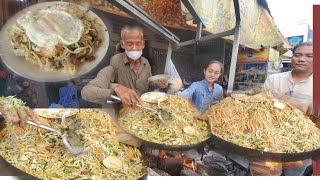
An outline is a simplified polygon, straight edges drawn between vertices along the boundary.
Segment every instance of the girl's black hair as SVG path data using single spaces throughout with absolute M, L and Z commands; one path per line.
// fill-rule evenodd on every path
M 220 62 L 216 60 L 212 60 L 210 61 L 209 61 L 207 65 L 204 69 L 205 70 L 212 64 L 219 64 L 221 69 L 221 75 L 224 69 L 223 64 Z

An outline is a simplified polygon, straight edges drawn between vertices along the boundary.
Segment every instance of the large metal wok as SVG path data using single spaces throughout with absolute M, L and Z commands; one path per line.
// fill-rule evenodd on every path
M 33 176 L 19 169 L 8 162 L 1 156 L 0 157 L 0 176 L 15 176 L 15 178 L 19 180 L 19 179 L 24 180 L 38 180 L 39 178 Z M 0 131 L 6 127 L 6 125 L 5 121 L 1 115 L 0 116 Z M 145 173 L 141 178 L 140 176 L 139 180 L 143 180 L 146 179 L 146 171 L 144 168 Z M 144 161 L 144 166 L 146 166 L 146 164 Z
M 320 147 L 312 151 L 309 151 L 297 153 L 277 153 L 267 152 L 249 148 L 244 147 L 227 141 L 223 139 L 212 134 L 211 139 L 214 143 L 216 147 L 220 148 L 222 150 L 243 156 L 249 159 L 250 160 L 268 161 L 279 162 L 290 162 L 303 160 L 311 158 L 315 156 L 320 155 Z M 320 121 L 320 120 L 316 120 L 316 121 Z
M 15 176 L 19 177 L 16 179 L 25 179 L 29 180 L 37 179 L 37 178 L 17 168 L 9 163 L 1 156 L 0 157 L 0 175 L 3 176 Z M 5 129 L 5 123 L 4 119 L 0 117 L 0 132 L 4 127 Z
M 141 146 L 148 147 L 156 149 L 165 150 L 178 151 L 182 151 L 200 147 L 203 146 L 204 143 L 210 140 L 210 137 L 207 139 L 205 141 L 194 144 L 184 145 L 173 145 L 161 144 L 153 142 L 148 141 L 143 139 L 136 136 L 131 132 L 126 130 L 122 127 L 123 130 L 129 134 L 133 136 L 140 141 L 141 141 Z M 116 102 L 113 106 L 115 110 L 115 112 L 116 120 L 119 116 L 119 113 L 123 106 L 122 105 L 120 102 Z M 115 121 L 116 125 L 117 125 L 121 127 L 121 123 L 120 123 L 117 121 Z

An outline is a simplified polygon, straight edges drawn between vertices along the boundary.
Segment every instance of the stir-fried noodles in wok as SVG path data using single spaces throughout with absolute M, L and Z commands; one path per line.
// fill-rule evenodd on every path
M 91 61 L 95 59 L 95 53 L 100 46 L 102 41 L 97 29 L 102 26 L 85 12 L 75 5 L 71 4 L 57 4 L 44 9 L 39 9 L 35 11 L 29 12 L 20 17 L 12 27 L 8 29 L 11 43 L 17 56 L 24 56 L 26 60 L 31 62 L 46 70 L 58 70 L 63 68 L 66 71 L 74 74 L 76 71 L 76 67 L 85 62 L 86 61 Z
M 122 127 L 123 127 L 136 136 L 147 141 L 161 144 L 172 145 L 187 145 L 199 143 L 208 139 L 209 135 L 207 124 L 205 121 L 197 120 L 193 118 L 191 108 L 187 100 L 177 96 L 168 95 L 168 99 L 158 104 L 149 104 L 151 108 L 158 109 L 162 109 L 166 111 L 171 113 L 171 118 L 169 121 L 169 126 L 165 125 L 157 118 L 157 114 L 153 112 L 139 108 L 126 107 L 120 110 L 120 116 L 119 121 Z
M 141 155 L 139 149 L 119 143 L 115 133 L 115 128 L 111 123 L 109 115 L 102 111 L 95 109 L 81 109 L 79 113 L 74 117 L 69 119 L 69 128 L 73 128 L 74 131 L 81 136 L 81 140 L 85 147 L 85 153 L 77 157 L 73 156 L 64 146 L 60 136 L 56 133 L 36 128 L 32 126 L 28 126 L 21 128 L 8 122 L 6 127 L 0 131 L 0 155 L 11 164 L 20 169 L 32 175 L 42 179 L 137 179 L 143 175 L 143 167 L 140 159 Z M 56 128 L 61 128 L 61 123 L 57 120 L 51 120 L 41 119 L 41 123 L 49 125 Z
M 213 134 L 225 140 L 244 147 L 275 153 L 294 153 L 314 150 L 320 147 L 320 131 L 313 122 L 300 111 L 285 103 L 275 99 L 259 95 L 261 99 L 260 102 L 252 103 L 235 99 L 229 97 L 223 100 L 218 104 L 213 106 L 208 110 L 207 115 L 211 124 L 211 130 Z M 252 98 L 256 98 L 253 95 Z

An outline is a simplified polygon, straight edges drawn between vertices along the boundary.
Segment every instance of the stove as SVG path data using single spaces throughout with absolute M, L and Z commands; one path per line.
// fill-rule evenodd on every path
M 214 151 L 207 147 L 189 150 L 185 151 L 170 151 L 157 149 L 147 148 L 143 151 L 146 158 L 148 168 L 148 175 L 152 176 L 156 175 L 187 176 L 213 176 L 236 175 L 249 175 L 249 171 L 244 169 L 231 161 L 231 160 L 219 153 Z
M 148 148 L 143 148 L 142 151 L 146 159 L 146 161 L 148 176 L 261 176 L 259 175 L 268 176 L 305 176 L 312 175 L 312 160 L 308 159 L 301 161 L 280 163 L 280 162 L 251 160 L 237 154 L 228 153 L 209 144 L 208 144 L 200 148 L 183 151 L 172 151 Z

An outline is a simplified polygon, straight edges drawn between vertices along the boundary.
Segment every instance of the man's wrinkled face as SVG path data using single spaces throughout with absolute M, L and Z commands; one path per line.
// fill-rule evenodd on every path
M 129 51 L 141 51 L 145 47 L 145 43 L 142 35 L 141 32 L 137 31 L 126 31 L 124 35 L 123 41 L 122 39 L 121 42 L 121 47 L 126 50 Z
M 297 48 L 295 52 L 292 57 L 292 66 L 295 72 L 313 72 L 313 46 L 302 46 L 298 48 Z

